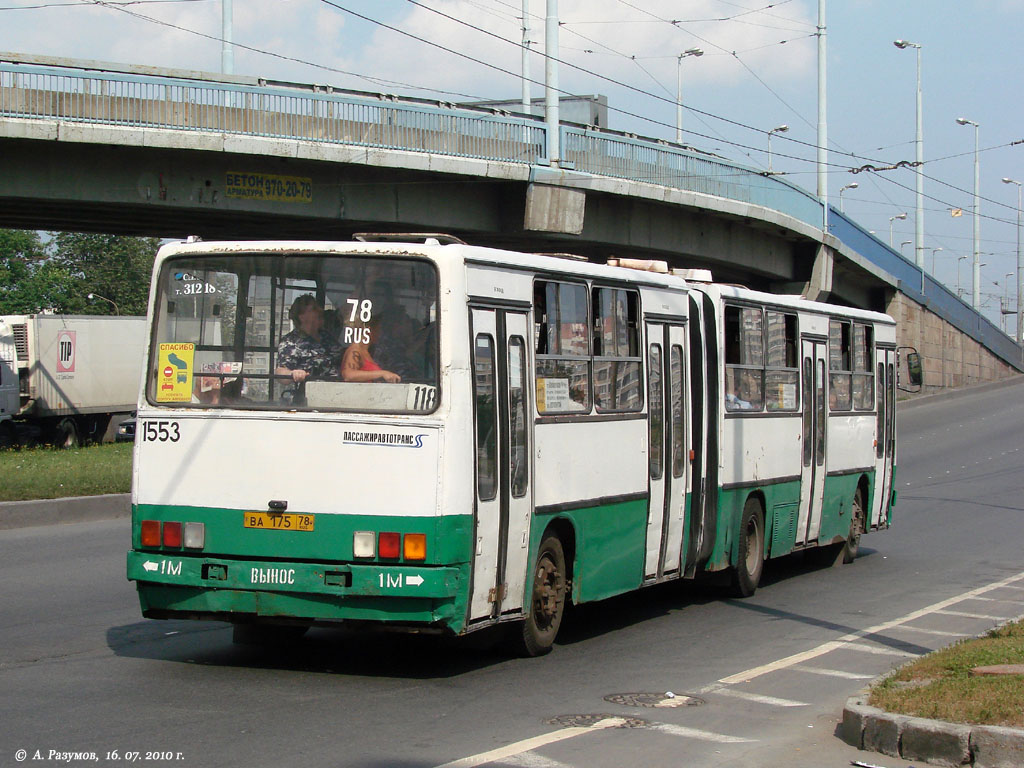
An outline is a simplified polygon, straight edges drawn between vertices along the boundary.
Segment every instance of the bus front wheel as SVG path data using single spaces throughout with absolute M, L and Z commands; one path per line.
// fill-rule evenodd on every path
M 737 561 L 733 574 L 733 591 L 740 597 L 749 597 L 756 591 L 762 574 L 764 562 L 764 515 L 759 502 L 756 498 L 748 498 L 743 509 L 738 546 Z
M 522 655 L 534 657 L 550 653 L 564 614 L 566 595 L 566 566 L 563 546 L 559 538 L 549 534 L 543 540 L 539 548 L 533 578 L 529 604 L 526 608 L 526 618 L 522 625 L 517 649 Z

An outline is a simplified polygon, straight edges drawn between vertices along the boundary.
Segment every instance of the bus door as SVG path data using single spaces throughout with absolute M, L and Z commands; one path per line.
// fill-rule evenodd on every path
M 682 563 L 687 485 L 688 444 L 686 430 L 687 415 L 684 383 L 686 339 L 684 326 L 658 323 L 647 323 L 649 454 L 649 478 L 650 488 L 644 577 L 644 581 L 657 580 L 671 576 L 678 576 Z
M 476 496 L 474 530 L 475 553 L 469 621 L 496 618 L 504 613 L 521 611 L 527 566 L 532 499 L 530 464 L 531 416 L 527 342 L 530 338 L 527 313 L 518 311 L 474 308 L 472 312 L 472 348 L 475 442 Z
M 823 503 L 826 470 L 825 457 L 827 418 L 826 391 L 827 344 L 824 339 L 818 340 L 804 337 L 802 341 L 801 368 L 802 392 L 802 459 L 799 516 L 796 544 L 804 544 L 816 541 L 818 537 Z
M 895 389 L 896 349 L 877 348 L 876 352 L 875 389 L 877 415 L 876 428 L 876 439 L 875 492 L 872 502 L 870 525 L 874 527 L 885 527 L 888 523 L 889 500 L 891 496 L 895 455 Z

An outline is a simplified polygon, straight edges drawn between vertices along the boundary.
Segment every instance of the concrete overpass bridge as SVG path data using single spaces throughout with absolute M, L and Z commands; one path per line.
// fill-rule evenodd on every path
M 560 126 L 561 162 L 554 168 L 547 161 L 547 127 L 536 118 L 495 110 L 252 78 L 0 54 L 0 226 L 167 236 L 197 234 L 205 238 L 287 238 L 346 239 L 358 231 L 444 231 L 474 243 L 541 252 L 573 252 L 601 262 L 612 256 L 666 259 L 674 266 L 710 268 L 719 280 L 890 312 L 899 320 L 901 341 L 922 351 L 928 389 L 993 380 L 1024 369 L 1020 348 L 996 327 L 921 270 L 814 195 L 785 180 L 688 147 L 572 123 Z

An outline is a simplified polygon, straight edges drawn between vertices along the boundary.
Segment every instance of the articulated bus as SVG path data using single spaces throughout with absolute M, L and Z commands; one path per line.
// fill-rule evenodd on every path
M 889 527 L 892 513 L 897 359 L 896 324 L 886 315 L 711 283 L 708 273 L 674 274 L 470 246 L 448 236 L 358 236 L 354 242 L 190 242 L 165 245 L 157 255 L 150 301 L 150 349 L 138 412 L 128 577 L 136 583 L 144 617 L 228 620 L 239 643 L 298 634 L 317 624 L 462 634 L 504 622 L 516 651 L 534 656 L 551 650 L 567 601 L 579 604 L 702 573 L 729 570 L 735 592 L 747 597 L 757 588 L 765 560 L 813 548 L 838 562 L 854 560 L 862 533 Z

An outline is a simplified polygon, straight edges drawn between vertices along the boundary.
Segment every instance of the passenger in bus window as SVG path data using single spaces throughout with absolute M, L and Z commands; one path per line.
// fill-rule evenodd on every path
M 307 294 L 296 298 L 288 312 L 293 326 L 293 330 L 281 338 L 278 346 L 276 374 L 283 376 L 289 376 L 295 383 L 302 383 L 308 379 L 325 378 L 336 375 L 342 358 L 342 347 L 333 337 L 323 332 L 324 320 L 324 311 L 314 296 Z
M 355 382 L 370 382 L 381 381 L 389 383 L 397 383 L 401 381 L 401 376 L 394 372 L 382 368 L 371 355 L 370 348 L 378 342 L 383 315 L 377 315 L 361 328 L 356 328 L 355 342 L 349 345 L 344 354 L 341 365 L 341 376 L 344 381 Z

